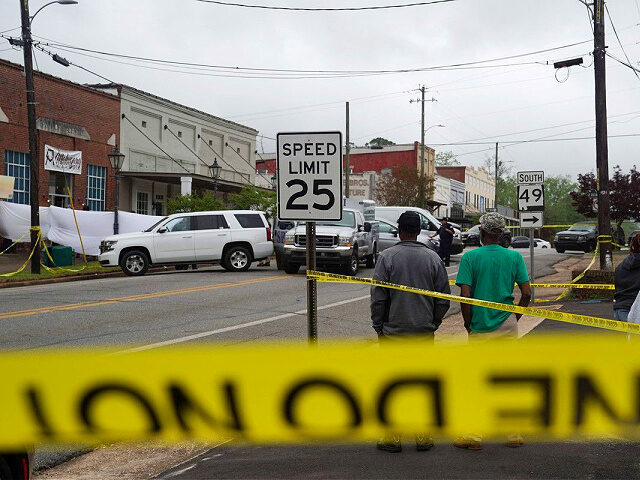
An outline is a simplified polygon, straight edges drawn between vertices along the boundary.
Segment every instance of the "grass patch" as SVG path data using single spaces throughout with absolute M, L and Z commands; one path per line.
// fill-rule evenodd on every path
M 103 267 L 97 261 L 93 262 L 89 262 L 86 264 L 78 264 L 66 267 L 58 268 L 53 271 L 47 270 L 42 266 L 40 275 L 30 273 L 30 264 L 21 272 L 11 277 L 0 277 L 0 283 L 4 283 L 31 280 L 54 278 L 61 277 L 79 275 L 84 275 L 94 273 L 104 273 L 121 271 L 118 267 Z M 77 272 L 74 270 L 81 270 Z

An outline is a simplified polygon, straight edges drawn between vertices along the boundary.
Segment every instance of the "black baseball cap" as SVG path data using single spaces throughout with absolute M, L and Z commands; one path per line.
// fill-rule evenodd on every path
M 407 211 L 402 213 L 398 219 L 398 225 L 399 229 L 409 232 L 419 232 L 421 225 L 421 220 L 419 214 L 415 212 L 411 211 Z

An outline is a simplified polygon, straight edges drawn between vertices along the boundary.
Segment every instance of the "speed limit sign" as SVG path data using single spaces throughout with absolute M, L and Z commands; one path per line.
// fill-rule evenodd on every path
M 342 133 L 335 132 L 277 133 L 278 217 L 283 220 L 305 220 L 309 221 L 342 219 Z

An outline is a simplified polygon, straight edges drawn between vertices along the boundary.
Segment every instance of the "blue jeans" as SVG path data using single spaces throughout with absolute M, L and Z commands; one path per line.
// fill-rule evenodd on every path
M 614 319 L 619 321 L 626 322 L 628 321 L 629 310 L 618 309 L 614 309 Z

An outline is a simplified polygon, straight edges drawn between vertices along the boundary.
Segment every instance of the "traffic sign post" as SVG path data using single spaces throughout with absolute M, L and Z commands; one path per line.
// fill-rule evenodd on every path
M 535 228 L 541 228 L 543 224 L 544 200 L 544 171 L 524 171 L 517 173 L 517 198 L 520 221 L 521 228 L 529 228 L 530 252 L 530 269 L 531 283 L 535 283 L 535 260 L 534 256 L 535 248 L 534 238 Z M 535 290 L 532 286 L 532 300 L 535 300 Z
M 316 270 L 316 221 L 327 220 L 342 220 L 343 169 L 342 160 L 342 134 L 338 130 L 329 132 L 297 132 L 277 134 L 277 177 L 278 217 L 283 220 L 306 221 L 306 264 L 308 270 Z M 307 304 L 308 338 L 311 344 L 317 343 L 317 284 L 315 279 L 307 278 Z

